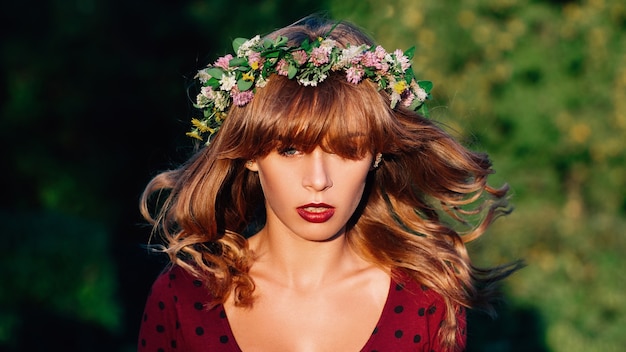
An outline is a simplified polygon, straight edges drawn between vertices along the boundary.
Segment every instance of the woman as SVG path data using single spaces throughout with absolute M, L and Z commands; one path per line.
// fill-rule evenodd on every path
M 163 250 L 172 262 L 156 280 L 146 304 L 139 340 L 139 350 L 234 351 L 456 351 L 465 348 L 465 308 L 487 308 L 494 293 L 492 285 L 518 268 L 517 264 L 487 270 L 473 267 L 464 244 L 480 236 L 495 218 L 508 212 L 506 201 L 507 186 L 497 189 L 487 186 L 487 178 L 493 171 L 486 155 L 469 151 L 424 116 L 431 82 L 417 81 L 409 64 L 411 51 L 387 53 L 351 24 L 310 17 L 261 38 L 234 41 L 236 54 L 223 57 L 197 74 L 201 86 L 196 105 L 202 112 L 189 135 L 207 143 L 179 169 L 161 173 L 148 184 L 141 201 L 142 213 L 164 240 Z M 148 204 L 163 191 L 167 191 L 156 216 L 152 217 Z M 476 214 L 484 215 L 475 224 Z M 462 234 L 458 225 L 467 226 Z

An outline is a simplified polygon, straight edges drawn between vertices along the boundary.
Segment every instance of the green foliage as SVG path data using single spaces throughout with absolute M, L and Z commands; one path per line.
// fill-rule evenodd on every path
M 107 253 L 109 246 L 108 240 L 110 236 L 100 224 L 49 212 L 34 213 L 16 212 L 0 212 L 0 222 L 4 224 L 5 245 L 13 250 L 0 256 L 0 265 L 3 269 L 3 288 L 0 292 L 0 345 L 9 343 L 20 327 L 31 323 L 23 318 L 32 311 L 38 311 L 40 316 L 51 315 L 95 325 L 114 332 L 119 332 L 122 327 L 120 319 L 120 306 L 115 296 L 117 287 L 113 265 Z
M 449 126 L 450 131 L 475 149 L 489 152 L 498 173 L 492 179 L 493 184 L 510 183 L 516 210 L 512 215 L 499 221 L 485 238 L 470 246 L 476 262 L 491 265 L 522 257 L 530 264 L 507 283 L 510 304 L 536 308 L 545 326 L 545 341 L 550 351 L 617 351 L 619 346 L 626 346 L 626 335 L 618 333 L 626 328 L 626 300 L 622 268 L 626 267 L 624 234 L 626 230 L 626 154 L 623 141 L 626 135 L 626 6 L 619 0 L 572 2 L 534 2 L 510 0 L 436 1 L 395 0 L 386 3 L 371 1 L 344 1 L 333 5 L 333 15 L 345 16 L 371 30 L 383 45 L 391 47 L 417 46 L 414 62 L 417 78 L 434 81 L 431 116 Z M 520 340 L 517 346 L 489 350 L 537 350 Z

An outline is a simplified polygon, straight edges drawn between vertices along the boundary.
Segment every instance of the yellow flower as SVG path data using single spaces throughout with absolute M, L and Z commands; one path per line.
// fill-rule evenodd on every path
M 257 70 L 259 67 L 259 62 L 257 61 L 255 61 L 251 63 L 250 66 L 253 70 Z M 244 74 L 245 76 L 245 73 Z
M 207 125 L 205 121 L 201 121 L 198 119 L 195 118 L 191 120 L 192 125 L 197 128 L 197 130 L 201 132 L 202 133 L 209 132 L 213 133 L 213 130 Z
M 403 79 L 402 81 L 396 82 L 393 86 L 393 90 L 398 94 L 402 94 L 407 88 L 407 84 Z
M 245 81 L 249 81 L 251 82 L 255 80 L 254 76 L 246 72 L 245 71 L 242 75 L 243 80 Z M 257 66 L 258 68 L 258 63 Z M 254 70 L 254 67 L 253 68 Z
M 191 132 L 187 132 L 186 135 L 190 137 L 198 139 L 202 141 L 203 140 L 202 136 L 201 138 L 197 131 L 193 131 Z

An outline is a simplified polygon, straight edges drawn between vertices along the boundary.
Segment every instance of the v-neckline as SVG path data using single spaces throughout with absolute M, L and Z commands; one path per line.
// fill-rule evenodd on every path
M 385 321 L 386 321 L 388 316 L 391 309 L 390 305 L 392 304 L 392 293 L 395 292 L 394 288 L 397 284 L 394 279 L 392 275 L 391 275 L 386 299 L 381 312 L 377 321 L 372 330 L 368 339 L 364 345 L 358 351 L 364 351 L 369 345 L 373 343 L 374 333 L 377 328 Z M 223 313 L 223 317 L 224 327 L 225 331 L 233 342 L 231 350 L 238 352 L 243 352 L 238 343 L 236 339 L 226 312 L 225 308 L 222 303 L 219 307 Z

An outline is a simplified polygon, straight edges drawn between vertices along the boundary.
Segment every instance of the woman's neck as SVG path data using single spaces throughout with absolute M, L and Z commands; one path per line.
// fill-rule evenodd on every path
M 371 266 L 355 253 L 349 244 L 343 232 L 326 241 L 311 241 L 297 237 L 274 232 L 266 227 L 249 239 L 249 245 L 255 256 L 255 261 L 250 272 L 252 276 L 272 281 L 283 286 L 296 289 L 309 290 L 331 284 L 352 275 L 357 272 Z

